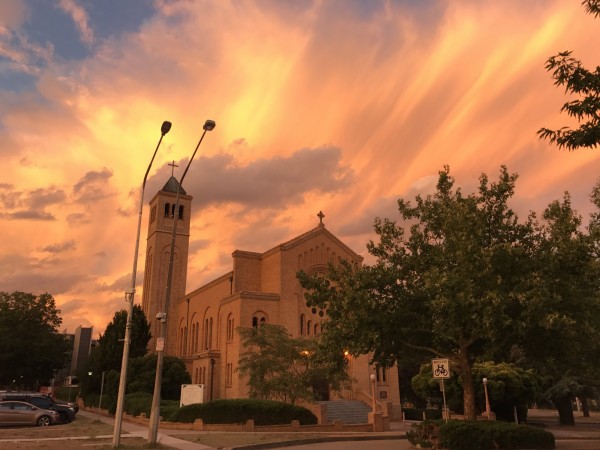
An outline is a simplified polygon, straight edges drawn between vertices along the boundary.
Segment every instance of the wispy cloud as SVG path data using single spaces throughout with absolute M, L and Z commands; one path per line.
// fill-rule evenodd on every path
M 172 172 L 167 162 L 179 162 L 174 175 L 179 178 L 208 117 L 217 121 L 217 128 L 206 136 L 183 185 L 193 198 L 188 286 L 189 290 L 230 269 L 233 249 L 264 251 L 317 225 L 317 211 L 324 210 L 326 227 L 363 255 L 375 216 L 397 218 L 397 198 L 429 193 L 440 169 L 447 163 L 460 186 L 471 192 L 481 171 L 493 177 L 502 163 L 520 174 L 515 203 L 538 211 L 565 190 L 573 191 L 573 203 L 585 216 L 589 193 L 597 175 L 599 152 L 562 153 L 537 138 L 535 131 L 542 126 L 561 127 L 568 120 L 558 111 L 565 99 L 543 67 L 547 56 L 571 48 L 590 68 L 599 63 L 598 20 L 586 14 L 579 2 L 506 0 L 401 2 L 310 1 L 206 2 L 179 0 L 155 0 L 129 30 L 106 2 L 60 1 L 50 8 L 69 33 L 29 28 L 40 10 L 19 0 L 2 0 L 0 4 L 0 159 L 3 169 L 0 197 L 3 252 L 10 260 L 0 259 L 0 284 L 35 291 L 51 289 L 61 305 L 73 301 L 71 320 L 86 320 L 102 329 L 123 301 L 120 291 L 131 269 L 139 186 L 156 144 L 163 119 L 173 121 L 173 129 L 165 136 L 149 176 L 144 205 L 165 183 Z M 22 91 L 11 91 L 8 78 L 24 76 L 33 81 Z M 77 40 L 77 55 L 69 59 L 70 41 Z M 144 252 L 146 205 L 140 255 Z M 102 26 L 106 20 L 119 21 L 115 27 Z M 60 259 L 61 274 L 51 265 Z M 72 20 L 78 33 L 73 39 Z
M 60 0 L 59 5 L 60 8 L 71 17 L 79 32 L 82 40 L 85 44 L 90 45 L 94 44 L 94 34 L 89 22 L 89 18 L 88 14 L 84 8 L 74 0 Z

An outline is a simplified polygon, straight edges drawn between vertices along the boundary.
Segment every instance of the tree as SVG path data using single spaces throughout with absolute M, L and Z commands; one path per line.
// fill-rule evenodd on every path
M 172 356 L 165 356 L 163 362 L 163 374 L 161 388 L 161 395 L 162 399 L 173 400 L 180 400 L 181 384 L 190 384 L 191 380 L 190 376 L 186 369 L 184 361 L 180 358 Z M 142 357 L 136 358 L 131 361 L 130 370 L 128 373 L 127 392 L 131 393 L 136 392 L 140 392 L 153 393 L 156 373 L 157 355 L 153 354 Z
M 436 193 L 426 198 L 417 195 L 415 207 L 405 200 L 398 200 L 400 216 L 411 225 L 409 236 L 391 220 L 375 219 L 375 230 L 379 237 L 379 243 L 370 242 L 367 248 L 378 259 L 374 266 L 356 266 L 343 261 L 329 269 L 326 277 L 299 275 L 309 303 L 328 309 L 329 320 L 324 333 L 333 333 L 338 340 L 348 342 L 352 354 L 365 354 L 373 350 L 375 361 L 385 366 L 393 364 L 408 349 L 451 359 L 462 380 L 465 416 L 473 420 L 476 416 L 476 409 L 472 365 L 478 358 L 507 353 L 513 343 L 512 338 L 519 315 L 522 290 L 526 287 L 530 251 L 531 221 L 521 224 L 507 202 L 512 197 L 517 176 L 502 168 L 497 182 L 489 183 L 486 175 L 481 175 L 478 193 L 464 196 L 460 189 L 454 189 L 454 181 L 447 166 L 439 175 Z
M 479 381 L 475 384 L 476 390 L 476 402 L 478 411 L 485 412 L 485 395 L 483 385 L 481 381 L 484 377 L 488 379 L 487 386 L 491 409 L 499 420 L 514 421 L 514 408 L 517 408 L 519 423 L 526 420 L 528 407 L 534 401 L 539 399 L 541 395 L 541 378 L 532 369 L 526 370 L 518 367 L 513 364 L 503 363 L 496 363 L 488 361 L 474 364 L 473 369 L 474 378 Z M 439 381 L 434 379 L 432 375 L 431 364 L 424 364 L 417 376 L 413 377 L 412 381 L 414 390 L 424 398 L 435 399 L 437 403 L 442 403 Z M 463 403 L 461 381 L 458 375 L 454 374 L 451 378 L 445 381 L 445 387 L 447 403 L 450 409 L 460 412 Z
M 58 329 L 62 322 L 60 311 L 56 306 L 54 298 L 48 293 L 37 296 L 33 294 L 16 291 L 12 293 L 0 292 L 0 386 L 6 386 L 31 389 L 35 389 L 41 384 L 46 384 L 52 377 L 54 371 L 62 369 L 67 361 L 69 345 L 65 336 L 59 333 Z
M 596 361 L 600 353 L 600 270 L 597 249 L 598 243 L 597 214 L 593 216 L 587 231 L 582 230 L 582 218 L 572 209 L 570 197 L 566 192 L 562 201 L 553 201 L 543 213 L 544 223 L 537 231 L 538 239 L 533 258 L 535 277 L 531 277 L 531 288 L 524 303 L 524 319 L 527 323 L 519 345 L 522 352 L 523 363 L 534 368 L 545 377 L 548 398 L 557 406 L 561 424 L 574 425 L 572 405 L 573 398 L 591 390 L 589 385 L 598 383 L 599 372 L 590 361 Z
M 120 373 L 123 351 L 123 343 L 127 318 L 127 310 L 122 310 L 115 313 L 112 320 L 107 326 L 104 333 L 100 335 L 97 346 L 92 352 L 90 356 L 90 369 L 95 373 L 102 373 L 102 371 L 114 370 Z M 150 326 L 140 305 L 134 305 L 133 310 L 131 327 L 131 339 L 129 353 L 130 358 L 140 357 L 146 355 L 147 351 L 147 345 L 151 337 Z
M 299 398 L 310 402 L 315 399 L 315 387 L 321 380 L 338 387 L 347 377 L 342 350 L 336 355 L 332 355 L 314 339 L 291 338 L 283 326 L 267 324 L 254 328 L 238 328 L 245 349 L 239 361 L 238 372 L 247 377 L 250 390 L 250 396 L 262 399 L 276 399 L 294 404 Z
M 596 147 L 600 142 L 600 66 L 596 67 L 595 71 L 591 71 L 584 68 L 579 60 L 571 56 L 573 51 L 563 51 L 548 59 L 545 66 L 548 71 L 552 71 L 552 77 L 556 86 L 564 86 L 567 93 L 574 94 L 583 98 L 564 103 L 561 111 L 576 119 L 581 125 L 576 129 L 565 127 L 555 130 L 544 128 L 538 129 L 538 134 L 542 139 L 547 139 L 552 143 L 556 143 L 561 148 L 565 147 L 569 150 L 574 150 L 580 147 Z M 585 6 L 587 12 L 597 17 L 600 15 L 600 0 L 585 0 L 581 3 Z

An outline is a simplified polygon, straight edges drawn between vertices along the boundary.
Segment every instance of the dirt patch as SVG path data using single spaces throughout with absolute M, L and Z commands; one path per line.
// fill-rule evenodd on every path
M 78 416 L 74 421 L 68 424 L 55 425 L 48 427 L 20 427 L 14 428 L 0 427 L 0 448 L 6 448 L 24 450 L 78 450 L 88 448 L 96 450 L 105 450 L 112 449 L 112 441 L 113 427 L 98 420 Z M 126 449 L 154 448 L 165 449 L 169 447 L 157 445 L 149 448 L 147 441 L 142 438 L 127 437 L 124 433 L 121 438 L 121 444 L 119 448 Z M 31 441 L 6 441 L 13 439 L 34 439 Z M 82 437 L 91 437 L 88 439 L 75 439 Z

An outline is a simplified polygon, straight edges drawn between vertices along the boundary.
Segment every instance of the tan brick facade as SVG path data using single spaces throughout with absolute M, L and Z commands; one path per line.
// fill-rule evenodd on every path
M 169 309 L 168 318 L 176 316 L 177 306 L 177 300 L 184 296 L 186 288 L 186 281 L 189 241 L 191 206 L 192 197 L 181 191 L 179 197 L 179 204 L 176 211 L 177 198 L 176 191 L 177 181 L 172 176 L 163 189 L 157 193 L 150 202 L 150 212 L 145 263 L 144 286 L 142 300 L 142 307 L 151 326 L 152 339 L 149 344 L 149 349 L 154 350 L 156 346 L 155 338 L 161 335 L 160 323 L 156 318 L 157 313 L 164 312 L 166 300 L 166 290 L 174 221 L 177 224 Z M 167 345 L 175 346 L 176 338 L 176 329 L 168 328 Z M 171 354 L 175 352 L 175 348 L 168 348 Z
M 296 274 L 301 269 L 309 273 L 324 271 L 330 262 L 335 264 L 340 258 L 360 263 L 363 259 L 327 230 L 323 223 L 319 223 L 314 229 L 263 253 L 236 250 L 232 254 L 232 270 L 194 291 L 184 295 L 186 265 L 181 260 L 176 265 L 178 288 L 173 290 L 174 295 L 168 321 L 167 354 L 178 356 L 184 359 L 193 383 L 205 385 L 205 400 L 224 398 L 243 398 L 248 396 L 248 386 L 236 371 L 241 351 L 240 337 L 235 328 L 257 326 L 262 322 L 283 325 L 293 337 L 320 335 L 322 323 L 327 319 L 325 311 L 308 307 Z M 372 386 L 368 376 L 376 370 L 368 364 L 367 355 L 353 359 L 348 355 L 350 374 L 354 380 L 352 388 L 342 394 L 342 398 L 353 398 L 372 404 Z M 397 369 L 378 372 L 376 399 L 384 406 L 393 405 L 398 412 L 400 400 Z M 165 290 L 155 283 L 163 284 L 163 277 L 148 267 L 148 263 L 157 264 L 149 249 L 147 253 L 146 280 L 143 301 L 149 320 L 154 319 L 157 308 L 153 300 Z M 178 253 L 187 257 L 187 244 L 189 236 L 189 221 L 183 218 L 178 244 Z M 148 248 L 165 248 L 165 241 L 150 223 L 149 227 Z M 151 201 L 151 207 L 170 202 L 171 197 L 162 191 Z M 186 196 L 186 210 L 190 209 L 192 197 Z M 167 228 L 172 227 L 172 218 L 164 223 Z

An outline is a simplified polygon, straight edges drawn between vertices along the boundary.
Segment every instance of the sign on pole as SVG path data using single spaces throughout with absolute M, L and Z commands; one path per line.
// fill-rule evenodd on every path
M 450 374 L 449 359 L 432 359 L 432 370 L 434 379 L 450 379 Z
M 156 343 L 156 351 L 164 351 L 165 343 L 165 338 L 163 337 L 158 337 Z
M 443 397 L 444 406 L 443 407 L 443 416 L 446 422 L 448 419 L 448 413 L 446 404 L 446 400 L 444 384 L 444 379 L 450 379 L 450 374 L 449 359 L 432 359 L 432 366 L 433 378 L 440 380 Z

